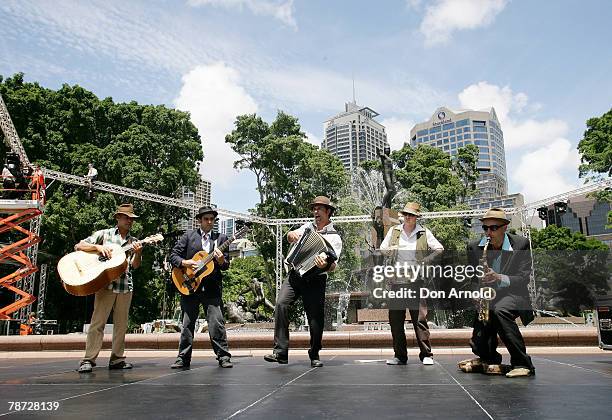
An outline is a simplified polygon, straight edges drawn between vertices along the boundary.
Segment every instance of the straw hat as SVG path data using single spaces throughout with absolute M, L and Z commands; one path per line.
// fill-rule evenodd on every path
M 401 214 L 410 214 L 414 215 L 418 217 L 421 216 L 420 209 L 420 204 L 415 202 L 408 202 L 403 209 L 398 212 Z
M 495 219 L 501 221 L 505 224 L 510 224 L 511 220 L 507 218 L 506 214 L 503 209 L 497 208 L 492 208 L 487 211 L 483 217 L 478 220 L 482 221 L 485 219 Z

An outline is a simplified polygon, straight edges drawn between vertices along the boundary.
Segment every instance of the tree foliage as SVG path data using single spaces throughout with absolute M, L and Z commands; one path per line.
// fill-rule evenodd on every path
M 580 141 L 578 145 L 578 149 L 581 155 L 581 164 L 579 168 L 579 173 L 582 178 L 590 173 L 607 173 L 608 176 L 612 176 L 612 109 L 599 117 L 591 118 L 587 120 L 587 129 L 584 133 L 584 137 Z
M 561 311 L 565 314 L 580 314 L 582 309 L 592 308 L 594 296 L 605 294 L 608 290 L 609 267 L 608 262 L 609 249 L 606 244 L 595 239 L 589 238 L 580 233 L 572 233 L 568 228 L 551 225 L 541 230 L 532 230 L 531 234 L 534 257 L 534 264 L 536 280 L 541 282 L 545 278 L 544 285 L 547 289 L 542 291 L 542 298 L 544 306 Z
M 326 150 L 320 150 L 315 146 L 305 141 L 306 136 L 301 130 L 298 119 L 279 110 L 275 120 L 270 125 L 256 115 L 243 115 L 236 118 L 234 131 L 226 136 L 226 142 L 242 157 L 234 163 L 236 167 L 250 170 L 256 175 L 260 197 L 260 202 L 256 205 L 255 212 L 261 216 L 277 218 L 294 218 L 310 216 L 308 205 L 316 195 L 326 195 L 333 199 L 337 199 L 348 185 L 348 178 L 340 161 Z M 260 252 L 265 259 L 274 261 L 275 246 L 270 233 L 266 228 L 256 228 L 256 237 Z M 283 249 L 287 249 L 286 242 Z
M 25 82 L 22 73 L 6 79 L 0 78 L 0 90 L 30 160 L 44 167 L 76 175 L 86 175 L 89 161 L 98 169 L 98 179 L 109 183 L 172 197 L 184 186 L 193 187 L 197 181 L 196 162 L 203 158 L 200 137 L 188 114 L 162 106 L 142 105 L 135 102 L 117 104 L 110 98 L 100 99 L 82 87 L 65 85 L 57 90 L 46 89 L 37 83 Z M 55 267 L 58 258 L 71 251 L 75 243 L 88 236 L 95 230 L 115 225 L 112 215 L 116 206 L 122 202 L 135 202 L 131 198 L 118 196 L 108 193 L 97 193 L 89 201 L 83 188 L 54 183 L 48 190 L 48 200 L 41 231 L 44 240 L 40 246 L 41 256 L 48 254 L 50 267 Z M 152 269 L 162 265 L 163 253 L 147 249 L 144 254 L 142 267 L 134 272 L 135 291 L 130 320 L 137 323 L 157 317 L 161 303 L 161 273 Z M 80 324 L 88 320 L 94 298 L 79 298 L 68 295 L 63 291 L 54 269 L 50 269 L 46 307 L 47 317 L 63 321 L 76 319 Z M 142 237 L 161 231 L 174 231 L 177 220 L 185 214 L 173 208 L 139 200 L 135 204 L 136 213 L 141 216 L 133 226 L 133 234 Z

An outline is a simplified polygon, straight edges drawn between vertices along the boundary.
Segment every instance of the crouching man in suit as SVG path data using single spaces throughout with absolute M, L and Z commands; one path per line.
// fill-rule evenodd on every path
M 470 343 L 474 354 L 479 357 L 460 362 L 458 368 L 465 372 L 480 372 L 490 374 L 504 374 L 508 377 L 526 377 L 534 374 L 535 370 L 530 357 L 527 353 L 525 343 L 516 321 L 520 317 L 525 326 L 534 319 L 528 289 L 531 271 L 531 260 L 529 239 L 505 232 L 510 221 L 502 209 L 492 208 L 480 219 L 486 237 L 468 244 L 468 258 L 472 266 L 478 265 L 481 261 L 485 244 L 489 240 L 486 258 L 486 270 L 482 282 L 484 286 L 493 288 L 496 293 L 495 298 L 489 302 L 489 320 L 475 319 L 473 333 Z M 511 369 L 508 373 L 502 364 L 502 356 L 497 350 L 497 339 L 498 335 L 510 354 Z

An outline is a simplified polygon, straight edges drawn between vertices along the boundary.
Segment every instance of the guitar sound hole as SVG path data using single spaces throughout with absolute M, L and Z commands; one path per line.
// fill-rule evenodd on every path
M 105 256 L 101 255 L 100 255 L 98 259 L 103 262 L 108 260 L 110 259 Z

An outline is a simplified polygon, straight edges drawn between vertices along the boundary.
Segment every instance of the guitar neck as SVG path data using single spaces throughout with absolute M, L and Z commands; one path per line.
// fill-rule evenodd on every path
M 230 238 L 225 241 L 220 245 L 216 248 L 218 249 L 222 252 L 226 250 L 230 245 L 233 242 L 245 234 L 247 230 L 243 229 L 236 233 Z M 213 254 L 212 252 L 205 258 L 207 259 L 203 260 L 204 264 L 208 264 L 213 258 Z

